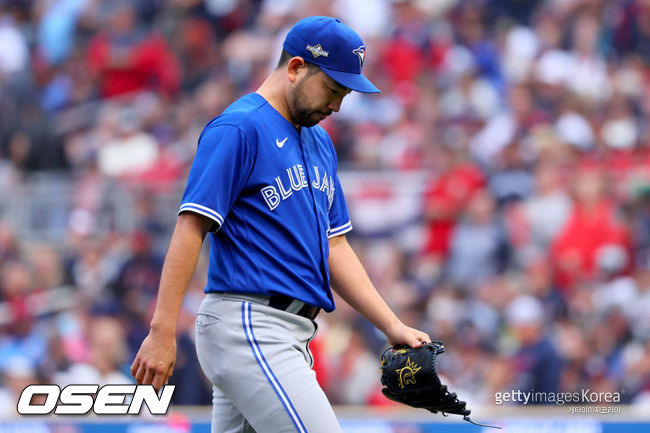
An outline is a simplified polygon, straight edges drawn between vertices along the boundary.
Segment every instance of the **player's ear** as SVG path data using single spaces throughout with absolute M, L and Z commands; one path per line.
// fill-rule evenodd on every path
M 292 58 L 288 61 L 287 68 L 288 79 L 293 83 L 295 83 L 300 72 L 307 67 L 306 63 L 302 57 L 297 56 Z

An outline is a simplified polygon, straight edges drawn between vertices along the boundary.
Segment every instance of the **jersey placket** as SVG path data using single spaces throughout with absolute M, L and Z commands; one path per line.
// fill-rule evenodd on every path
M 310 174 L 314 166 L 311 160 L 309 153 L 303 140 L 302 133 L 303 129 L 299 133 L 299 144 L 303 163 L 306 168 L 306 173 L 308 184 L 308 189 L 312 200 L 312 204 L 317 226 L 321 258 L 321 263 L 320 270 L 325 286 L 326 293 L 333 303 L 332 296 L 329 290 L 329 280 L 326 268 L 325 257 L 323 248 L 323 234 L 324 232 L 320 222 L 318 207 L 314 193 L 312 178 Z

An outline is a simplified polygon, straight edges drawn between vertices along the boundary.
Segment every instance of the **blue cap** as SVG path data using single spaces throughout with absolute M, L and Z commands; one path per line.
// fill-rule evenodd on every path
M 376 93 L 380 92 L 361 72 L 365 56 L 365 44 L 358 34 L 339 20 L 334 18 L 321 16 L 313 16 L 298 21 L 285 38 L 282 48 L 292 55 L 302 57 L 305 61 L 317 65 L 329 76 L 339 84 L 352 90 L 364 93 Z

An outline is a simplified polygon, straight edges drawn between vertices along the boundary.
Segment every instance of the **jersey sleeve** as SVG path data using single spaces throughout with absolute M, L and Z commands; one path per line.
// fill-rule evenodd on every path
M 179 213 L 192 212 L 205 216 L 213 220 L 215 224 L 211 227 L 211 231 L 216 231 L 224 224 L 225 219 L 238 196 L 245 186 L 248 177 L 251 171 L 253 159 L 247 142 L 243 133 L 238 127 L 230 125 L 219 125 L 205 129 L 199 140 L 197 151 L 189 175 L 186 188 L 182 200 Z
M 334 180 L 335 185 L 332 203 L 328 212 L 330 227 L 328 231 L 328 238 L 331 238 L 342 235 L 352 230 L 352 226 L 348 212 L 344 194 L 337 174 Z

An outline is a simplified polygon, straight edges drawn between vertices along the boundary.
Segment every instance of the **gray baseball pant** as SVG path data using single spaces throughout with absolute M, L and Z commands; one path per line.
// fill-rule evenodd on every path
M 222 294 L 211 293 L 206 295 L 198 311 L 196 322 L 196 350 L 201 367 L 213 386 L 212 433 L 282 433 L 286 432 L 313 433 L 335 433 L 341 430 L 329 401 L 317 382 L 312 366 L 314 361 L 307 345 L 316 336 L 317 324 L 310 319 L 264 305 L 264 297 L 226 293 Z

